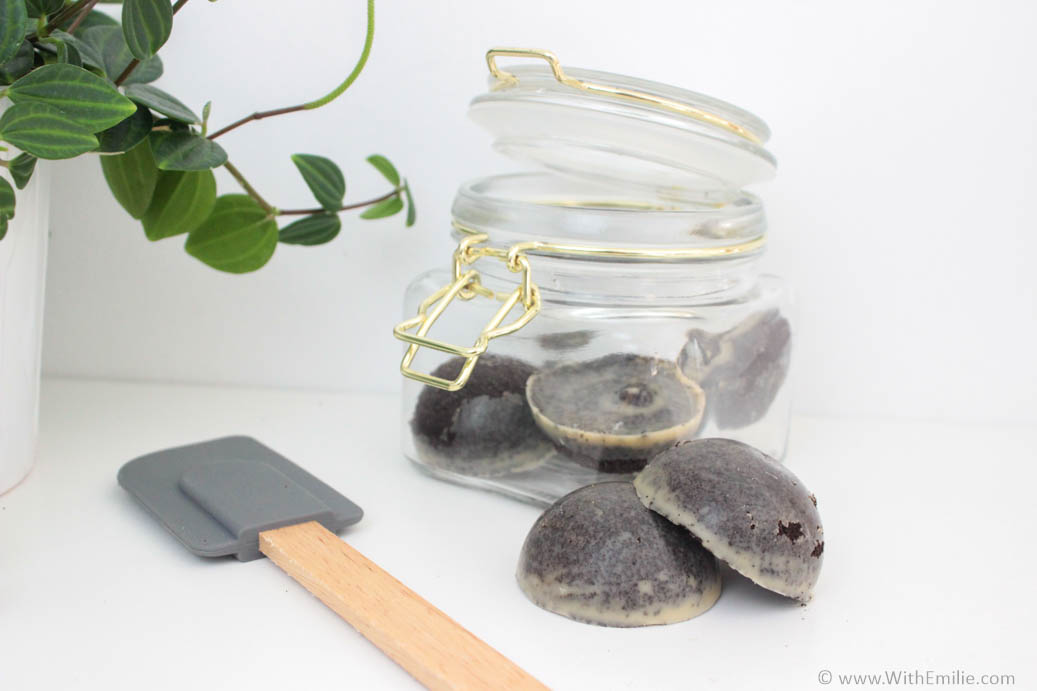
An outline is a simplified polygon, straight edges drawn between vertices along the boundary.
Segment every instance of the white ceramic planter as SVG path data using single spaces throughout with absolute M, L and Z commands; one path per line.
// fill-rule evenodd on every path
M 40 162 L 29 185 L 23 190 L 16 190 L 16 216 L 9 224 L 7 235 L 0 243 L 0 494 L 18 484 L 30 470 L 34 459 L 36 445 L 48 221 L 49 182 L 46 162 Z M 5 169 L 0 169 L 0 174 L 11 180 Z M 8 152 L 3 155 L 13 159 L 13 153 Z

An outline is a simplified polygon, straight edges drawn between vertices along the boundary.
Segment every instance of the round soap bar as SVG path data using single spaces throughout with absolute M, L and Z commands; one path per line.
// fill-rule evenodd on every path
M 628 627 L 673 623 L 694 617 L 711 608 L 722 592 L 717 560 L 685 531 L 642 506 L 630 482 L 606 482 L 586 486 L 565 496 L 544 512 L 531 529 L 522 548 L 517 573 L 518 584 L 530 600 L 544 609 L 583 622 L 605 626 Z
M 536 422 L 549 437 L 579 463 L 607 472 L 630 472 L 638 470 L 656 453 L 677 441 L 692 436 L 700 425 L 705 404 L 704 393 L 699 386 L 681 374 L 674 363 L 656 358 L 627 353 L 618 353 L 588 361 L 564 365 L 537 373 L 528 380 L 527 397 Z
M 706 392 L 709 412 L 720 428 L 739 428 L 755 423 L 764 417 L 784 383 L 789 366 L 791 333 L 788 320 L 775 309 L 752 314 L 729 331 L 717 334 L 697 329 L 689 330 L 687 342 L 678 355 L 677 362 L 684 375 L 700 384 Z
M 411 423 L 416 448 L 421 459 L 433 466 L 468 476 L 487 477 L 521 471 L 537 465 L 553 452 L 553 445 L 543 435 L 535 423 L 525 397 L 526 382 L 535 370 L 532 366 L 518 359 L 487 354 L 479 358 L 466 385 L 456 392 L 426 386 L 419 395 Z M 463 358 L 455 357 L 443 363 L 432 372 L 435 377 L 455 379 L 465 362 Z
M 743 443 L 724 439 L 703 439 L 682 443 L 656 456 L 634 480 L 635 491 L 645 506 L 688 530 L 701 541 L 704 547 L 733 568 L 765 588 L 802 601 L 808 601 L 820 574 L 824 544 L 822 524 L 814 497 L 792 473 L 765 454 Z

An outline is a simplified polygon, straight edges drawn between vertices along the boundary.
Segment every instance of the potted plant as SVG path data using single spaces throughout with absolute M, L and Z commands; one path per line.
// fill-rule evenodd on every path
M 269 261 L 279 243 L 318 245 L 334 240 L 341 228 L 339 213 L 356 210 L 363 219 L 378 219 L 405 211 L 407 226 L 414 224 L 415 212 L 409 186 L 385 157 L 375 154 L 366 159 L 388 180 L 389 190 L 374 199 L 346 202 L 344 175 L 335 163 L 321 155 L 301 153 L 290 158 L 317 200 L 313 208 L 280 209 L 259 193 L 234 164 L 219 140 L 225 134 L 252 121 L 324 107 L 340 96 L 358 78 L 369 56 L 374 34 L 374 1 L 367 0 L 367 29 L 361 54 L 351 72 L 330 93 L 309 102 L 252 113 L 218 127 L 210 127 L 211 101 L 197 112 L 153 83 L 164 71 L 158 52 L 171 35 L 175 16 L 189 0 L 124 0 L 120 21 L 94 8 L 100 0 L 0 0 L 0 493 L 19 481 L 30 465 L 34 448 L 46 227 L 46 169 L 37 171 L 39 159 L 54 160 L 96 154 L 113 197 L 139 222 L 148 240 L 156 241 L 183 236 L 187 254 L 225 273 L 257 271 Z M 212 170 L 224 167 L 242 189 L 220 195 Z

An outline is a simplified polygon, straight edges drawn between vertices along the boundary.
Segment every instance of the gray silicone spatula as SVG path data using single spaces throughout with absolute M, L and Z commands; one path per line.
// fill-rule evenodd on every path
M 421 682 L 435 689 L 496 688 L 546 688 L 523 670 L 441 612 L 337 537 L 335 532 L 360 520 L 363 512 L 357 505 L 295 464 L 250 437 L 228 437 L 152 453 L 126 463 L 118 472 L 118 481 L 189 550 L 206 558 L 234 555 L 243 562 L 267 556 Z

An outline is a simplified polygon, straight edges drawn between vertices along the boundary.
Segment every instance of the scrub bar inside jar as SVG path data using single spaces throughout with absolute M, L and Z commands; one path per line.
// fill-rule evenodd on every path
M 681 439 L 691 438 L 701 423 L 705 398 L 700 387 L 682 375 L 672 362 L 634 354 L 621 353 L 541 371 L 529 379 L 527 393 L 534 418 L 541 429 L 576 462 L 607 472 L 631 472 L 641 469 L 650 457 Z
M 455 392 L 425 386 L 418 399 L 411 422 L 415 443 L 421 457 L 433 466 L 468 476 L 491 477 L 526 470 L 539 464 L 553 449 L 534 423 L 525 395 L 526 382 L 535 370 L 532 366 L 518 359 L 487 354 L 480 357 L 465 387 Z M 446 361 L 433 371 L 434 376 L 452 380 L 460 372 L 465 360 L 458 357 Z

